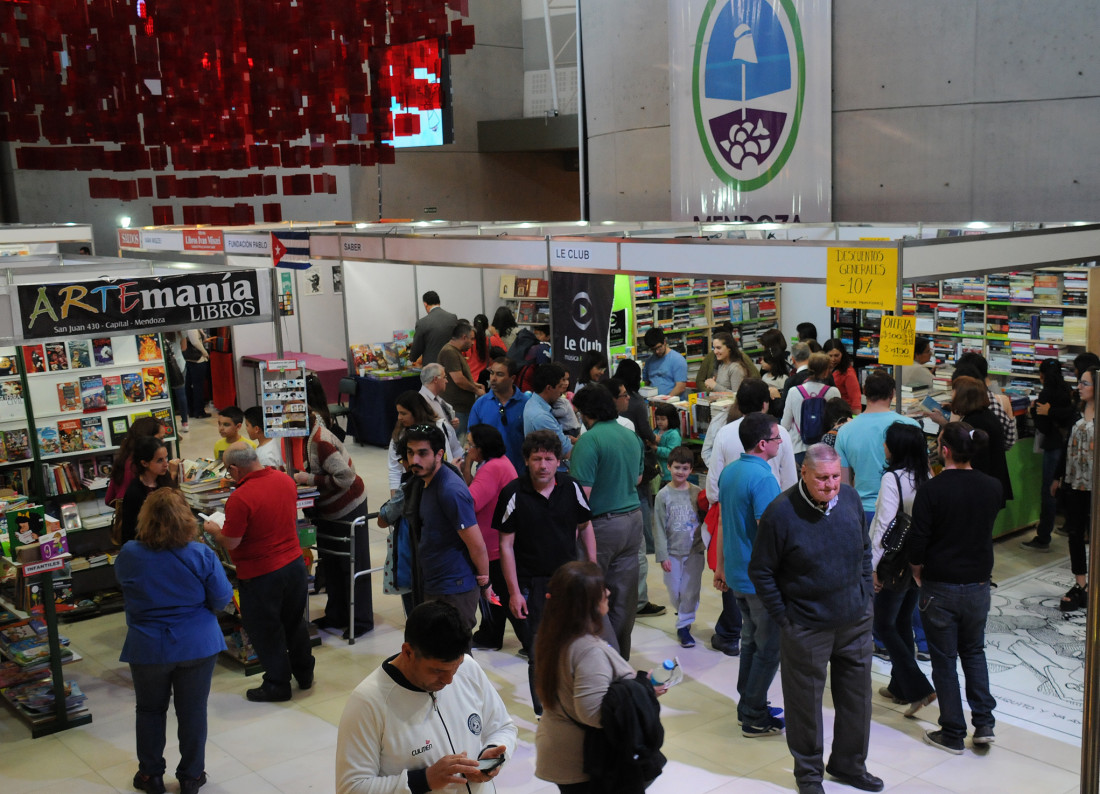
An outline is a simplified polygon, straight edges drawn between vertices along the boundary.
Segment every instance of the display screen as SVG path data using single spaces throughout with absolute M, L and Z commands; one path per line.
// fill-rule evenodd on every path
M 448 55 L 444 39 L 436 38 L 378 48 L 381 52 L 377 66 L 377 102 L 384 104 L 388 101 L 389 128 L 381 128 L 382 143 L 398 148 L 435 146 L 454 142 L 453 119 L 450 100 L 451 91 Z

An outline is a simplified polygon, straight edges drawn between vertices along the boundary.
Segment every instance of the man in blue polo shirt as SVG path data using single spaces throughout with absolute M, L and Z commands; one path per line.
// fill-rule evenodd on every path
M 783 732 L 785 722 L 767 704 L 768 690 L 778 669 L 780 652 L 780 633 L 778 625 L 771 619 L 747 572 L 760 517 L 780 492 L 780 487 L 768 462 L 778 454 L 783 442 L 776 419 L 764 412 L 753 412 L 739 420 L 738 432 L 744 450 L 737 459 L 725 466 L 719 479 L 719 502 L 721 506 L 722 530 L 718 537 L 715 585 L 719 590 L 732 592 L 742 617 L 740 664 L 737 685 L 739 698 L 737 712 L 743 736 L 750 738 L 774 735 Z
M 480 591 L 489 586 L 489 561 L 481 532 L 476 522 L 473 500 L 463 479 L 454 469 L 443 463 L 444 435 L 435 425 L 418 425 L 405 432 L 409 470 L 424 483 L 418 506 L 421 524 L 416 556 L 421 575 L 424 601 L 435 600 L 445 601 L 454 605 L 471 628 L 475 625 Z
M 559 365 L 551 363 L 538 365 L 534 374 L 531 394 L 524 407 L 523 418 L 523 431 L 525 436 L 536 430 L 551 430 L 557 435 L 562 445 L 560 471 L 568 470 L 568 460 L 572 451 L 572 441 L 564 432 L 562 425 L 552 412 L 552 405 L 569 389 L 569 374 Z
M 490 391 L 476 400 L 470 413 L 469 426 L 484 424 L 494 427 L 500 432 L 504 441 L 506 454 L 518 473 L 522 472 L 524 467 L 522 448 L 525 436 L 524 427 L 524 410 L 528 399 L 527 395 L 514 388 L 514 379 L 520 368 L 520 364 L 502 355 L 488 365 Z
M 647 384 L 657 388 L 659 395 L 677 396 L 685 391 L 687 382 L 687 363 L 683 355 L 671 349 L 665 339 L 664 331 L 659 328 L 652 328 L 644 335 L 644 342 L 651 352 L 643 368 L 643 378 Z

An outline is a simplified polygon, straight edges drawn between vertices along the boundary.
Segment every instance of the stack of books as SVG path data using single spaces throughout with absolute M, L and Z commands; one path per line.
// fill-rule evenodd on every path
M 1062 302 L 1062 290 L 1059 284 L 1058 274 L 1046 272 L 1037 272 L 1034 276 L 1034 302 L 1039 303 L 1058 305 Z
M 948 279 L 944 280 L 942 286 L 942 297 L 976 301 L 981 301 L 985 299 L 985 281 L 983 277 L 962 277 L 964 278 Z
M 1009 300 L 1013 302 L 1034 302 L 1034 276 L 1029 273 L 1018 273 L 1009 275 Z
M 51 677 L 37 681 L 31 681 L 8 688 L 5 692 L 6 698 L 25 716 L 32 722 L 37 723 L 51 719 L 55 713 L 55 696 L 53 683 Z M 75 681 L 65 681 L 64 686 L 66 712 L 71 717 L 85 712 L 86 696 Z
M 987 283 L 987 301 L 1006 302 L 1012 299 L 1009 284 L 1009 276 L 1005 274 L 994 274 L 988 276 Z
M 1087 271 L 1075 270 L 1077 271 L 1066 271 L 1062 274 L 1063 284 L 1062 303 L 1076 305 L 1086 305 L 1088 301 L 1088 275 Z
M 0 649 L 5 657 L 16 664 L 24 673 L 48 669 L 50 652 L 47 635 L 47 628 L 45 622 L 38 618 L 31 618 L 6 625 L 0 628 Z M 64 661 L 73 658 L 72 651 L 67 648 L 69 641 L 67 637 L 59 636 L 59 641 L 62 646 L 62 657 Z
M 936 310 L 936 331 L 942 333 L 959 333 L 961 330 L 961 308 L 956 304 L 940 303 Z

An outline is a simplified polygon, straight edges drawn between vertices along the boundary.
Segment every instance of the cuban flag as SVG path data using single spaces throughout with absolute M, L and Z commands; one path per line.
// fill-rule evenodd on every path
M 271 245 L 273 265 L 279 267 L 303 270 L 310 268 L 309 254 L 310 250 L 309 239 L 310 235 L 308 231 L 281 231 L 272 233 Z

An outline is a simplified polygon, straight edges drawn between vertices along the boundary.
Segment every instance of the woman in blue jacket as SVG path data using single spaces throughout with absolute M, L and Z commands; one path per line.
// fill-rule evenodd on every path
M 164 792 L 166 721 L 169 698 L 174 699 L 181 758 L 176 772 L 181 794 L 194 794 L 206 781 L 204 767 L 207 732 L 207 701 L 216 657 L 226 646 L 215 613 L 232 599 L 232 589 L 218 556 L 208 547 L 196 541 L 197 522 L 179 490 L 161 487 L 146 498 L 137 520 L 137 539 L 126 543 L 116 559 L 115 570 L 124 595 L 128 631 L 119 660 L 130 664 L 136 699 L 136 739 L 139 768 L 133 780 L 134 788 L 153 794 Z

